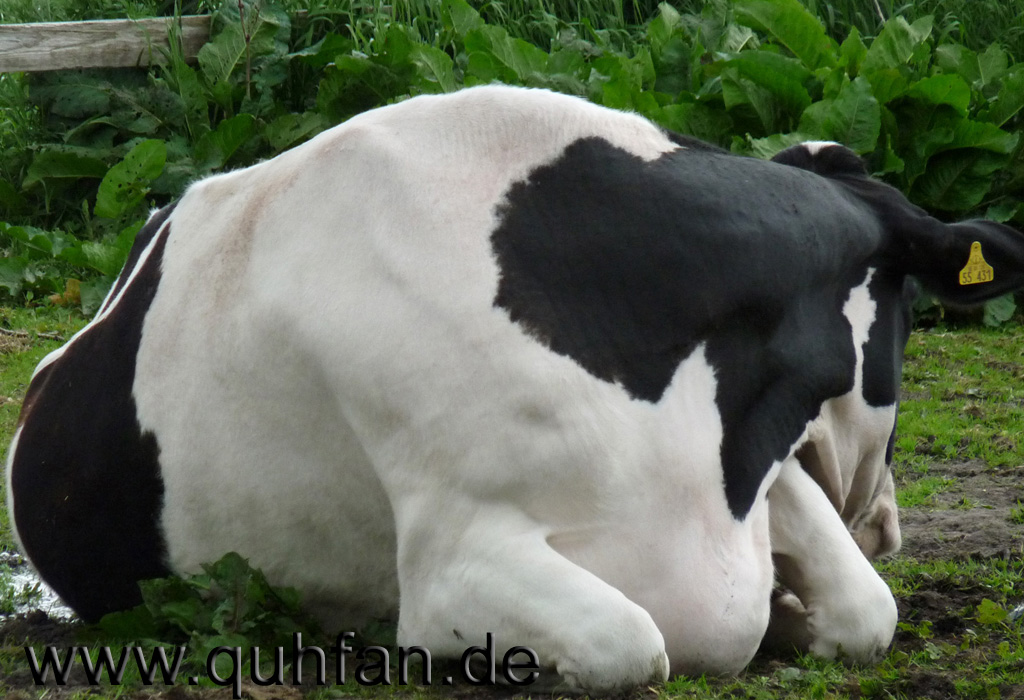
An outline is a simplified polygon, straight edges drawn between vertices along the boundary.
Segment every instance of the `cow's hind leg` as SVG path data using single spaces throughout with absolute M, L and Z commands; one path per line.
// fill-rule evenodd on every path
M 460 657 L 468 646 L 483 645 L 487 633 L 493 633 L 499 671 L 504 652 L 514 646 L 527 646 L 535 652 L 542 667 L 555 670 L 561 678 L 561 688 L 607 693 L 667 679 L 669 667 L 663 637 L 648 613 L 616 589 L 563 557 L 548 545 L 543 530 L 520 513 L 491 505 L 486 513 L 456 529 L 450 529 L 456 509 L 414 522 L 400 522 L 398 551 L 401 598 L 399 645 L 425 645 L 435 657 Z M 395 512 L 408 513 L 410 509 L 399 506 Z

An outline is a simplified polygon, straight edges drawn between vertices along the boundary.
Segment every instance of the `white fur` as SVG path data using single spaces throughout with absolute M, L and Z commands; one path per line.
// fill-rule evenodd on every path
M 806 149 L 812 156 L 827 148 L 832 147 L 841 147 L 841 144 L 833 141 L 803 141 L 800 145 Z

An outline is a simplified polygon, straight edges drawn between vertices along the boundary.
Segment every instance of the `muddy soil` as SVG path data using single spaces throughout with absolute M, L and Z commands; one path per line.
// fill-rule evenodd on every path
M 900 517 L 903 543 L 900 555 L 920 559 L 980 559 L 995 558 L 1020 560 L 1024 555 L 1024 524 L 1012 522 L 1010 516 L 1012 509 L 1024 503 L 1024 466 L 996 471 L 977 461 L 931 465 L 928 474 L 954 480 L 949 490 L 933 495 L 934 506 L 901 510 Z

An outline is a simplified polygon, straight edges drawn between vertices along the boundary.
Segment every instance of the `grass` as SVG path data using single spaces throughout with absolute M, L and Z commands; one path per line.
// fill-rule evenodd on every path
M 1018 499 L 1017 506 L 1011 510 L 1009 517 L 1010 521 L 1016 524 L 1020 524 L 1024 525 L 1024 505 Z
M 1024 345 L 1021 341 L 1021 326 L 1011 324 L 998 329 L 973 328 L 954 331 L 944 327 L 915 333 L 908 344 L 903 377 L 903 392 L 897 436 L 895 468 L 897 479 L 909 480 L 927 472 L 929 462 L 979 460 L 994 468 L 1024 465 Z
M 1024 56 L 1024 23 L 1020 19 L 1024 11 L 1024 2 L 1017 0 L 1002 2 L 995 0 L 917 0 L 910 2 L 903 0 L 803 0 L 803 4 L 822 19 L 831 36 L 841 41 L 849 32 L 851 27 L 856 27 L 862 36 L 875 37 L 886 19 L 900 14 L 911 20 L 927 15 L 933 15 L 938 36 L 946 36 L 975 50 L 983 50 L 991 45 L 1000 45 L 1019 60 Z
M 897 498 L 897 503 L 900 508 L 906 508 L 934 505 L 933 496 L 949 489 L 955 482 L 950 478 L 935 476 L 926 476 L 909 483 L 898 491 Z

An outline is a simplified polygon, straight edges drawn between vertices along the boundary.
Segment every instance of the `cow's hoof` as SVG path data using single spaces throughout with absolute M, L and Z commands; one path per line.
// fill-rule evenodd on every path
M 570 661 L 558 667 L 558 672 L 563 681 L 555 690 L 582 692 L 597 696 L 615 695 L 648 685 L 664 683 L 668 679 L 669 669 L 669 661 L 666 653 L 662 651 L 656 655 L 645 660 L 635 659 L 628 663 L 613 663 L 607 666 L 598 666 L 590 658 L 580 663 Z
M 809 610 L 808 621 L 808 630 L 812 638 L 809 649 L 813 654 L 826 658 L 837 658 L 848 663 L 875 663 L 883 657 L 891 642 L 895 631 L 898 615 L 894 599 L 888 588 L 879 580 L 880 586 L 871 592 L 863 591 L 858 599 L 835 601 L 829 606 L 822 606 Z
M 568 650 L 566 657 L 556 662 L 556 669 L 564 683 L 557 689 L 581 691 L 594 695 L 607 695 L 621 693 L 643 686 L 662 683 L 668 679 L 670 666 L 663 636 L 646 611 L 624 609 L 615 622 L 605 619 L 599 628 L 596 624 L 577 638 L 577 644 Z

